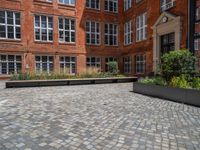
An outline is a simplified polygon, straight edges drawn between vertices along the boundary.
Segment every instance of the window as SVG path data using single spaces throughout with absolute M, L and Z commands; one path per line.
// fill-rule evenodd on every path
M 52 0 L 45 0 L 48 2 L 52 2 Z
M 117 62 L 117 59 L 113 57 L 107 57 L 105 60 L 105 70 L 106 72 L 109 71 L 109 67 L 108 64 L 109 62 L 113 62 L 113 61 Z
M 0 74 L 7 74 L 20 73 L 18 72 L 22 71 L 22 60 L 21 56 L 17 55 L 0 55 Z
M 89 8 L 96 9 L 100 9 L 100 0 L 86 0 L 86 7 Z
M 144 59 L 146 59 L 145 55 L 136 55 L 136 59 L 135 57 L 136 63 L 135 62 L 136 66 L 136 74 L 144 74 L 146 69 L 146 60 Z
M 99 57 L 87 57 L 87 67 L 97 68 L 100 69 L 101 67 L 101 58 Z
M 197 20 L 195 20 L 197 24 L 199 21 L 199 7 L 197 7 L 196 10 L 196 14 L 195 19 Z
M 132 43 L 132 31 L 133 33 L 132 28 L 132 21 L 128 21 L 130 22 L 125 23 L 124 28 L 124 44 L 127 45 Z
M 194 44 L 194 48 L 195 50 L 199 50 L 199 39 L 195 39 Z
M 105 42 L 106 45 L 115 46 L 118 44 L 118 26 L 115 24 L 105 24 L 105 40 L 104 38 Z
M 161 7 L 161 11 L 164 11 L 171 8 L 175 6 L 176 0 L 160 0 Z
M 131 58 L 132 57 L 128 56 L 123 58 L 124 68 L 124 73 L 131 73 L 131 65 L 132 61 L 131 63 Z
M 96 22 L 87 21 L 86 24 L 86 43 L 89 44 L 99 45 L 100 43 L 100 24 Z
M 136 0 L 136 3 L 138 3 L 142 1 L 143 0 Z
M 124 9 L 125 11 L 132 7 L 132 0 L 124 0 Z
M 62 73 L 71 74 L 75 74 L 76 72 L 76 57 L 66 56 L 61 56 L 60 59 L 60 72 Z
M 75 41 L 75 20 L 73 19 L 59 18 L 59 41 L 62 42 L 74 43 Z
M 75 5 L 75 0 L 59 0 L 59 3 L 69 5 Z
M 35 40 L 38 41 L 46 41 L 50 42 L 53 41 L 53 17 L 42 16 L 36 15 L 35 16 Z
M 4 11 L 0 10 L 0 39 L 20 39 L 21 37 L 21 26 L 20 17 L 20 13 L 16 12 L 8 11 Z
M 37 56 L 35 57 L 36 65 L 36 72 L 37 74 L 46 73 L 51 74 L 49 73 L 53 72 L 53 56 Z
M 140 41 L 148 39 L 147 38 L 147 13 L 143 13 L 142 15 L 138 16 L 137 15 L 136 22 L 136 28 L 137 32 L 136 37 L 136 41 Z
M 115 12 L 115 14 L 118 10 L 118 0 L 105 0 L 105 11 Z

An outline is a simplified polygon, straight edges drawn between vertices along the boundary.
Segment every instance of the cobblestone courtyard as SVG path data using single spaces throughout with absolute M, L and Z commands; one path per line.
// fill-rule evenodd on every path
M 200 149 L 200 108 L 185 105 L 144 96 L 130 92 L 132 89 L 132 83 L 123 84 L 89 85 L 83 86 L 27 88 L 15 89 L 4 89 L 4 85 L 1 81 L 0 86 L 0 150 L 12 149 L 41 150 L 39 149 L 51 150 L 55 149 L 66 150 L 119 150 L 152 149 L 174 150 L 178 149 L 182 150 L 187 149 Z

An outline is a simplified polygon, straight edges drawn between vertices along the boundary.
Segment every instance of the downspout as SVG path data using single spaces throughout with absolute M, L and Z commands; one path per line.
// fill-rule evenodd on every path
M 190 52 L 194 54 L 195 53 L 194 48 L 194 41 L 195 37 L 194 39 L 195 33 L 195 21 L 196 17 L 195 19 L 196 9 L 196 1 L 194 0 L 188 0 L 188 47 L 190 51 Z

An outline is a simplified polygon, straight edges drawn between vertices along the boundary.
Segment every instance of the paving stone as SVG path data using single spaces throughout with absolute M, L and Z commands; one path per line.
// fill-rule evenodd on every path
M 24 149 L 28 150 L 37 149 L 45 149 L 52 150 L 57 149 L 62 150 L 78 150 L 82 149 L 97 150 L 133 150 L 137 149 L 146 150 L 156 149 L 171 150 L 179 149 L 183 150 L 188 149 L 193 150 L 200 149 L 200 108 L 141 95 L 130 92 L 132 89 L 132 83 L 73 86 L 49 87 L 10 89 L 4 89 L 3 82 L 0 82 L 0 149 Z

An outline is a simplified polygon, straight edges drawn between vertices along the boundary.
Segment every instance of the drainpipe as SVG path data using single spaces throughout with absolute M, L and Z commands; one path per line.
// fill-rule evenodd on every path
M 189 5 L 188 10 L 188 47 L 190 51 L 190 52 L 194 54 L 195 53 L 194 48 L 194 44 L 195 36 L 194 38 L 195 32 L 195 24 L 196 16 L 195 18 L 196 10 L 196 0 L 188 0 L 188 7 Z

